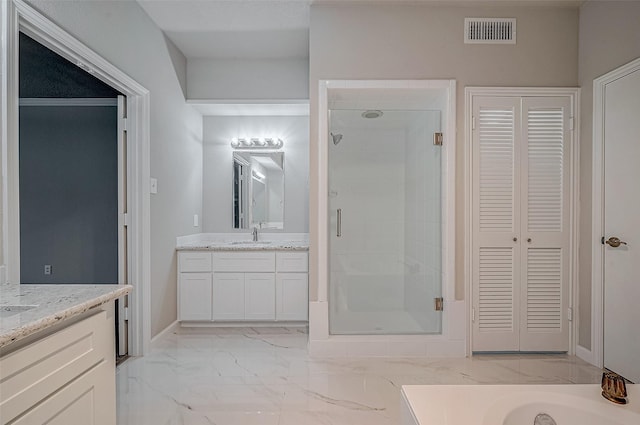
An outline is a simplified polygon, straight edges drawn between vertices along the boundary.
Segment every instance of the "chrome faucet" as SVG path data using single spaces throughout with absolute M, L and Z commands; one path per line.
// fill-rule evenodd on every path
M 602 396 L 611 401 L 617 404 L 628 404 L 627 395 L 627 391 L 625 381 L 623 377 L 613 372 L 605 371 L 602 376 L 601 386 L 602 390 Z
M 258 240 L 258 229 L 257 227 L 253 227 L 252 234 L 252 238 L 253 242 L 257 242 Z

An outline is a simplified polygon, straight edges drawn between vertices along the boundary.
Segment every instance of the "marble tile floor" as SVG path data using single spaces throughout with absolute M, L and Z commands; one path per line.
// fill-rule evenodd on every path
M 399 423 L 400 387 L 406 384 L 541 384 L 596 383 L 600 381 L 601 371 L 573 356 L 544 354 L 477 355 L 466 359 L 395 358 L 321 359 L 308 357 L 306 330 L 298 328 L 218 328 L 210 329 L 181 330 L 163 338 L 148 356 L 141 358 L 131 358 L 119 366 L 116 372 L 118 425 L 317 425 L 365 424 L 370 425 L 394 425 Z

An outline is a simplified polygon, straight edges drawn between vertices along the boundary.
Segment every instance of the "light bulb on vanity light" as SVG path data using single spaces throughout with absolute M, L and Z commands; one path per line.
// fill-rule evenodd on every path
M 273 137 L 259 138 L 251 137 L 253 138 L 233 138 L 231 141 L 231 147 L 234 149 L 267 149 L 271 150 L 275 149 L 279 149 L 283 147 L 283 139 Z
M 283 141 L 279 138 L 271 137 L 265 139 L 266 145 L 271 148 L 280 149 L 283 145 Z

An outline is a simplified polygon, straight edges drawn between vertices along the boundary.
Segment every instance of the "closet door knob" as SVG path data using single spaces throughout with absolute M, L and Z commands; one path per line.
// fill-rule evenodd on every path
M 627 245 L 627 243 L 623 241 L 621 241 L 618 237 L 612 236 L 614 237 L 610 237 L 605 243 L 609 245 L 614 248 L 616 248 L 620 246 L 621 245 Z
M 533 239 L 529 238 L 528 237 L 527 242 L 531 243 L 533 241 L 531 240 Z
M 514 237 L 513 240 L 515 242 L 517 242 L 518 238 L 516 237 Z

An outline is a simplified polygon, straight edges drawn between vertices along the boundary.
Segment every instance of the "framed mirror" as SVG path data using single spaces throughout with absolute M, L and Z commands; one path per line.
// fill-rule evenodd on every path
M 233 229 L 248 229 L 256 227 L 260 229 L 283 229 L 284 219 L 284 152 L 268 152 L 234 151 L 233 156 L 233 189 L 232 193 L 233 217 Z

